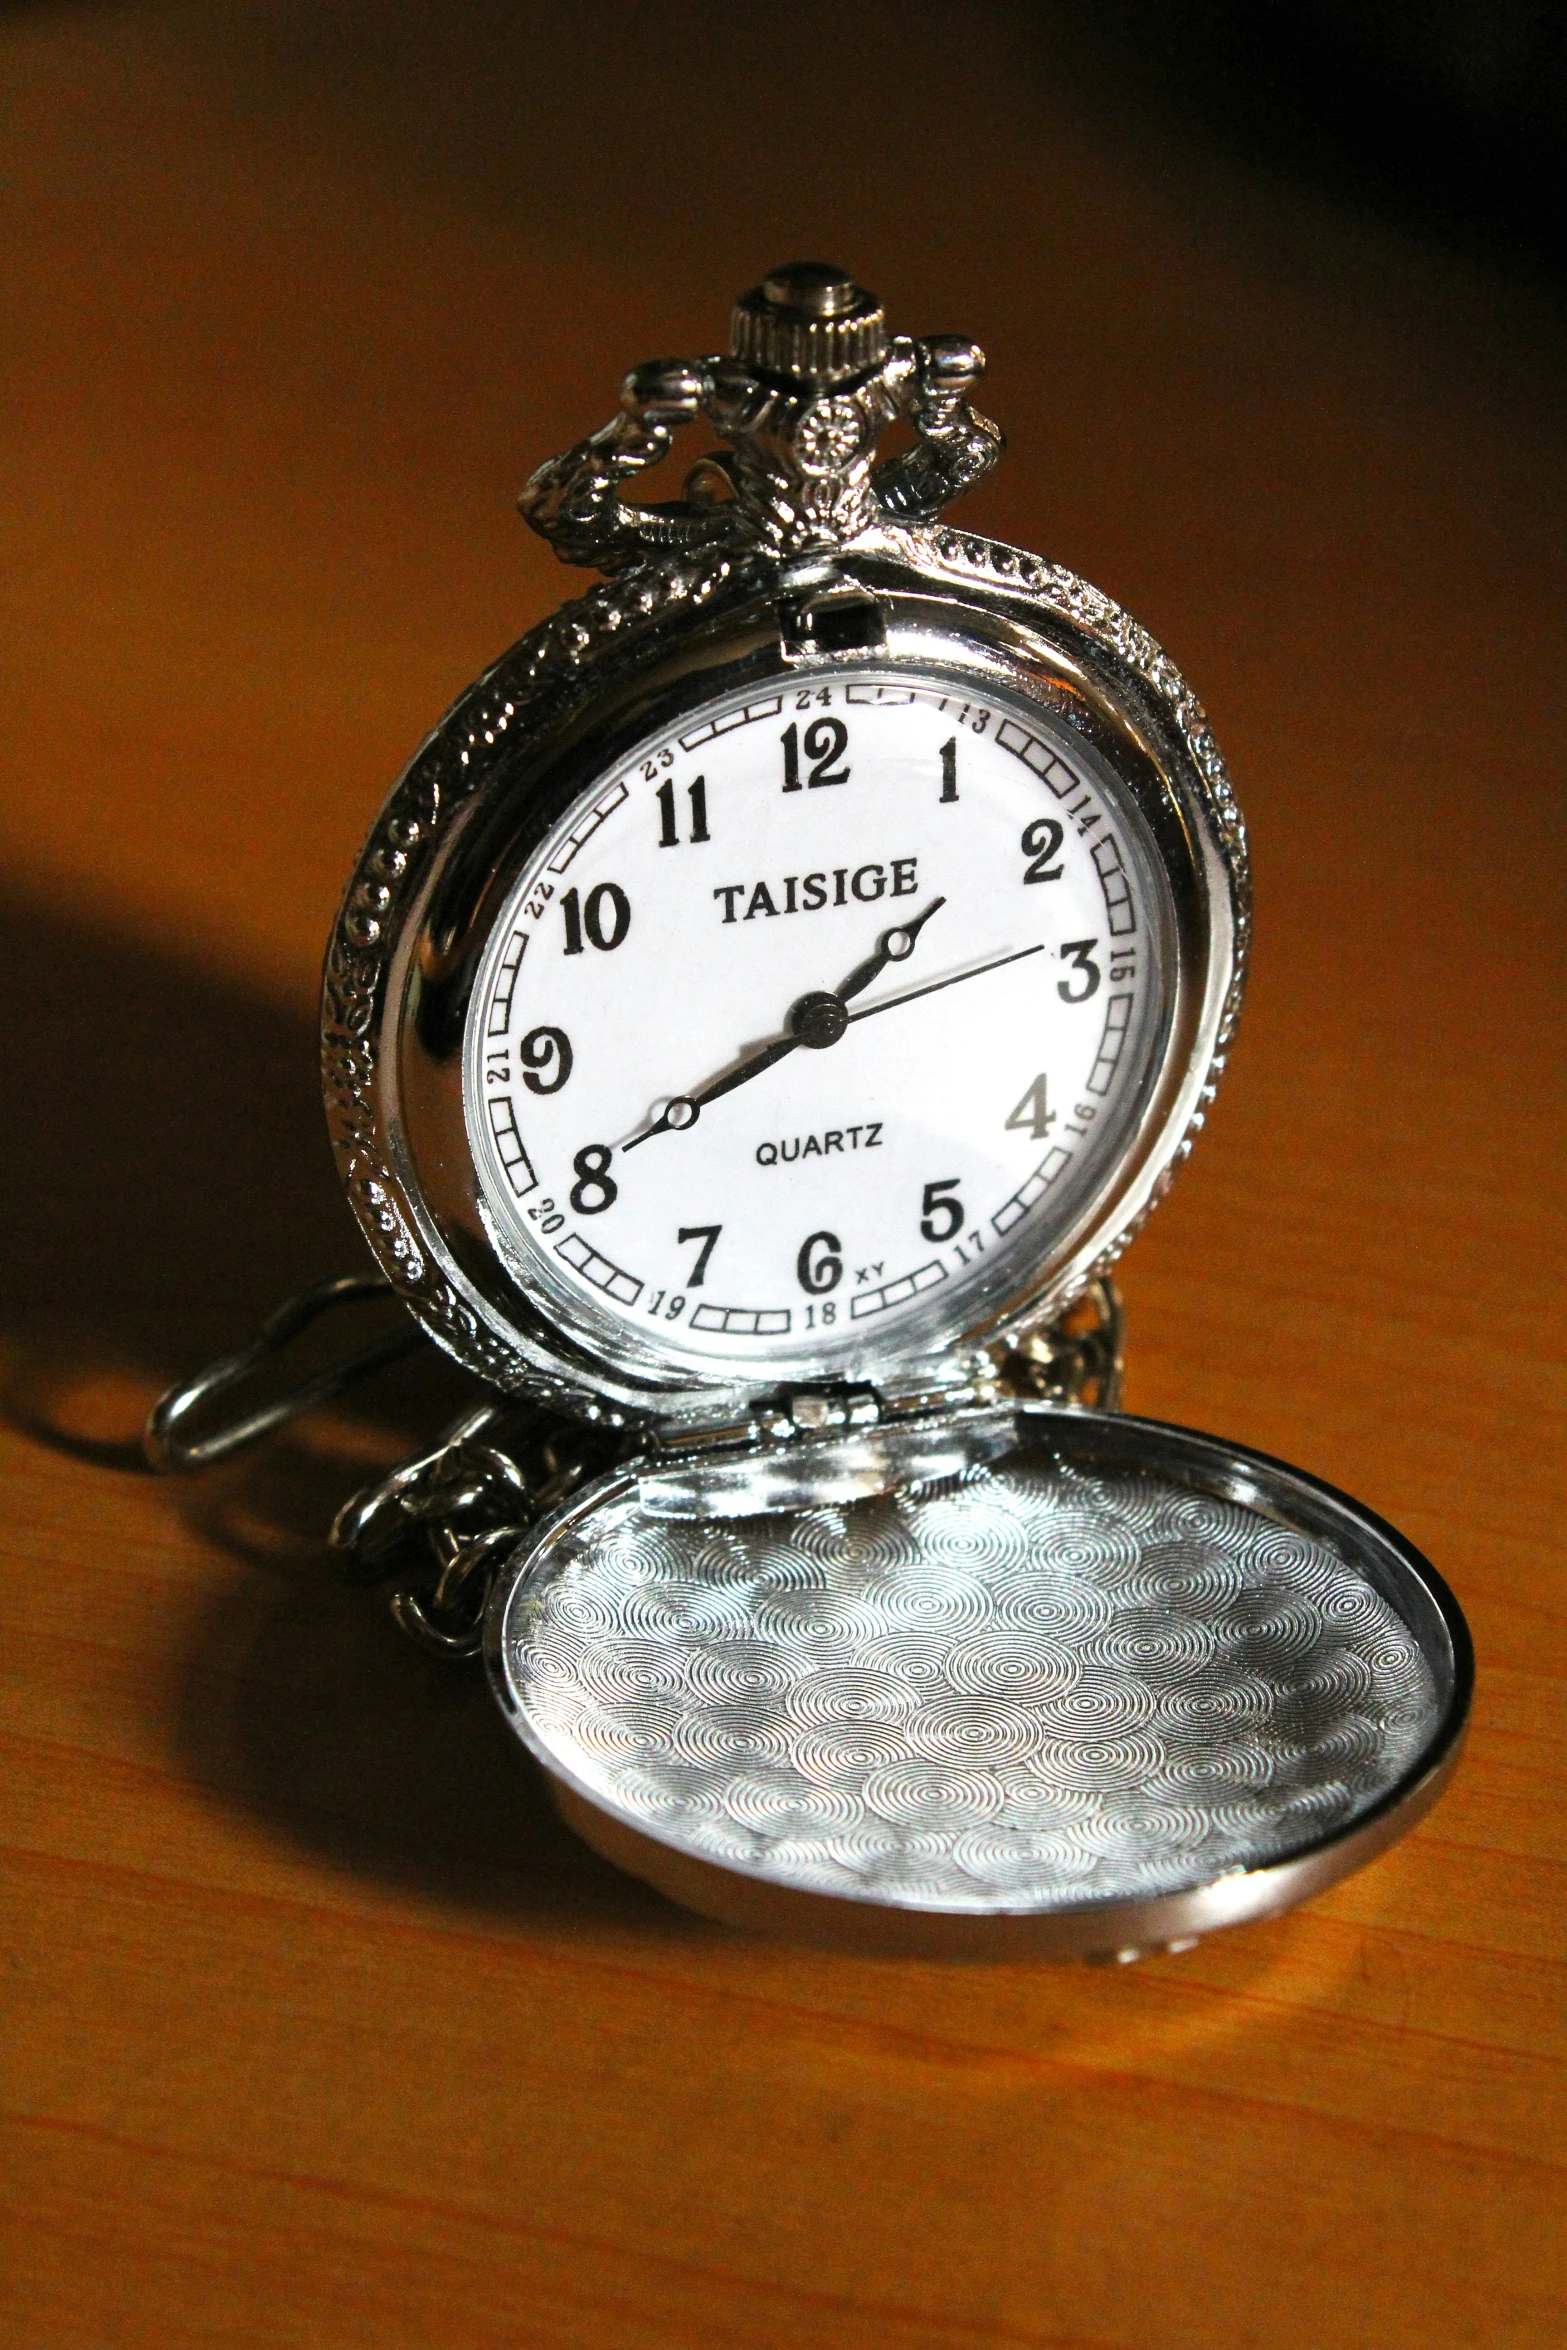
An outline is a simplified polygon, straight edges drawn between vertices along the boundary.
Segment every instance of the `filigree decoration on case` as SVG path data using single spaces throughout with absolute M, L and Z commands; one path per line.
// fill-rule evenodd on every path
M 1008 544 L 948 528 L 888 534 L 889 544 L 903 538 L 905 556 L 962 577 L 1025 592 L 1110 650 L 1158 696 L 1173 722 L 1195 768 L 1220 836 L 1231 880 L 1235 927 L 1235 969 L 1220 1017 L 1205 1081 L 1183 1136 L 1141 1210 L 1083 1274 L 1082 1287 L 1110 1272 L 1160 1203 L 1202 1129 L 1224 1073 L 1244 994 L 1252 915 L 1249 851 L 1244 822 L 1226 767 L 1201 704 L 1173 660 L 1150 634 L 1108 595 L 1068 569 Z
M 411 1213 L 382 1153 L 374 1104 L 376 1025 L 393 916 L 418 858 L 433 834 L 440 808 L 440 791 L 427 753 L 411 767 L 378 818 L 351 881 L 328 949 L 323 978 L 321 1054 L 328 1122 L 341 1173 L 351 1201 L 380 1264 L 402 1294 L 418 1290 L 422 1302 L 430 1293 L 425 1255 L 415 1238 Z
M 920 554 L 933 554 L 944 571 L 1024 589 L 1117 654 L 1164 702 L 1192 759 L 1207 786 L 1212 807 L 1224 838 L 1236 884 L 1238 925 L 1244 939 L 1250 931 L 1249 855 L 1244 824 L 1226 767 L 1202 707 L 1177 666 L 1151 634 L 1109 596 L 1071 571 L 1008 544 L 950 529 L 918 533 L 915 542 Z
M 886 340 L 876 299 L 828 264 L 797 264 L 776 272 L 738 304 L 729 356 L 648 361 L 624 378 L 619 413 L 606 426 L 536 470 L 520 495 L 519 510 L 565 561 L 617 573 L 678 549 L 756 549 L 777 557 L 842 547 L 884 521 L 926 522 L 991 469 L 1003 451 L 1003 434 L 968 401 L 986 363 L 977 344 L 957 336 Z M 687 477 L 683 499 L 653 506 L 633 505 L 621 492 L 669 453 L 680 427 L 704 417 L 729 446 L 699 460 Z M 914 449 L 877 464 L 879 436 L 900 417 L 917 435 Z
M 517 695 L 536 685 L 557 686 L 608 646 L 629 642 L 676 613 L 697 616 L 725 601 L 748 582 L 756 568 L 740 555 L 712 547 L 688 552 L 667 549 L 629 576 L 610 577 L 569 602 L 527 634 L 473 690 L 461 707 L 469 728 L 458 762 L 460 779 L 467 786 L 518 715 Z
M 678 611 L 699 614 L 745 587 L 749 566 L 720 549 L 694 556 L 672 552 L 629 577 L 606 580 L 559 609 L 521 639 L 469 690 L 411 763 L 376 820 L 346 891 L 324 965 L 320 1051 L 328 1122 L 342 1181 L 377 1262 L 438 1342 L 487 1380 L 579 1414 L 602 1414 L 593 1389 L 554 1380 L 501 1339 L 438 1272 L 415 1205 L 389 1163 L 376 1102 L 377 1059 L 385 986 L 401 910 L 447 824 L 522 730 L 547 709 L 557 710 L 582 690 L 582 672 L 605 650 L 634 642 Z

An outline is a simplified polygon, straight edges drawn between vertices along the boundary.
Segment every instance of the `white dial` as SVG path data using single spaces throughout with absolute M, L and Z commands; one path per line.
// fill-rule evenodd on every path
M 1106 1180 L 1151 1082 L 1170 1008 L 1169 891 L 1133 801 L 1063 722 L 1023 700 L 868 666 L 710 706 L 589 789 L 537 850 L 507 897 L 479 971 L 465 1042 L 465 1113 L 486 1222 L 519 1278 L 689 1365 L 829 1363 L 918 1333 L 964 1295 L 995 1290 L 998 1263 L 1041 1259 Z

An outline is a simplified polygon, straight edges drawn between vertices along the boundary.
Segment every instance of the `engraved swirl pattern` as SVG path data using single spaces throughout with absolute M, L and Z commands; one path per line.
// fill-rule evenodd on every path
M 629 1502 L 566 1539 L 542 1579 L 512 1601 L 505 1633 L 507 1673 L 537 1733 L 571 1775 L 611 1810 L 697 1855 L 803 1888 L 934 1909 L 1039 1909 L 1173 1891 L 1276 1858 L 1357 1817 L 1419 1758 L 1440 1712 L 1432 1675 L 1410 1630 L 1364 1579 L 1325 1548 L 1242 1507 L 1139 1475 L 1109 1477 L 1015 1461 L 911 1492 L 803 1514 L 711 1523 L 648 1520 Z

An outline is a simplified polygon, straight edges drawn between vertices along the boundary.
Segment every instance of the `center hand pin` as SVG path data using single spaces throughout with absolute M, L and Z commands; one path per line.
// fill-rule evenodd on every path
M 812 990 L 798 999 L 788 1015 L 789 1033 L 765 1046 L 709 1082 L 694 1095 L 673 1096 L 658 1119 L 622 1147 L 627 1151 L 663 1132 L 690 1130 L 705 1105 L 745 1084 L 800 1047 L 822 1050 L 840 1041 L 852 1019 L 867 1015 L 847 1013 L 846 1002 L 861 992 L 891 963 L 905 960 L 912 953 L 921 929 L 947 900 L 938 895 L 912 922 L 886 930 L 873 954 L 856 967 L 836 991 Z

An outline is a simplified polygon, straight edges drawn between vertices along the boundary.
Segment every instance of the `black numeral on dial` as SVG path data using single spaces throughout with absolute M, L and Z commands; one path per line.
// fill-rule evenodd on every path
M 629 932 L 632 914 L 628 897 L 618 884 L 607 882 L 596 885 L 582 902 L 577 888 L 568 889 L 561 900 L 565 931 L 565 955 L 575 955 L 584 952 L 584 939 L 596 949 L 609 953 L 620 946 Z
M 545 1026 L 534 1029 L 521 1039 L 518 1049 L 523 1068 L 523 1081 L 528 1090 L 541 1095 L 555 1094 L 567 1083 L 573 1067 L 573 1050 L 566 1033 L 558 1027 Z
M 1044 1139 L 1057 1114 L 1048 1108 L 1046 1075 L 1040 1074 L 1034 1080 L 1005 1121 L 1006 1130 L 1028 1131 L 1035 1140 Z
M 955 1195 L 960 1178 L 930 1181 L 924 1187 L 920 1228 L 922 1236 L 929 1242 L 943 1244 L 952 1239 L 963 1226 L 966 1212 L 962 1203 Z
M 696 1240 L 702 1243 L 689 1278 L 688 1287 L 704 1286 L 706 1269 L 722 1230 L 722 1225 L 705 1227 L 684 1227 L 679 1229 L 678 1238 L 682 1246 Z
M 821 717 L 811 722 L 804 730 L 803 745 L 804 760 L 812 763 L 805 781 L 805 788 L 839 785 L 849 781 L 850 769 L 846 766 L 833 766 L 847 750 L 848 734 L 846 726 L 837 717 Z M 784 773 L 783 791 L 801 790 L 802 746 L 798 724 L 792 723 L 783 731 Z
M 840 1239 L 830 1232 L 823 1231 L 811 1234 L 802 1245 L 797 1257 L 797 1275 L 802 1289 L 813 1296 L 822 1296 L 836 1288 L 842 1278 L 843 1268 Z
M 618 1195 L 618 1186 L 608 1173 L 613 1153 L 608 1147 L 592 1143 L 575 1153 L 573 1168 L 578 1180 L 569 1194 L 570 1205 L 575 1212 L 584 1216 L 602 1213 L 610 1207 Z
M 1023 875 L 1024 885 L 1044 883 L 1060 879 L 1063 871 L 1061 863 L 1051 863 L 1060 850 L 1064 836 L 1064 830 L 1061 824 L 1047 817 L 1041 817 L 1031 822 L 1022 832 L 1020 844 L 1023 854 L 1031 860 Z
M 1072 965 L 1073 978 L 1058 981 L 1058 994 L 1067 1003 L 1085 1002 L 1098 991 L 1102 976 L 1101 969 L 1092 958 L 1092 951 L 1098 944 L 1096 937 L 1072 942 L 1064 942 L 1058 952 Z M 1080 986 L 1074 985 L 1072 980 L 1079 976 L 1084 983 Z
M 941 803 L 955 803 L 959 797 L 957 785 L 957 744 L 955 736 L 940 747 L 942 776 Z
M 654 795 L 659 805 L 661 821 L 659 843 L 660 847 L 682 845 L 678 828 L 674 782 L 666 779 Z M 686 788 L 691 810 L 691 827 L 688 840 L 693 844 L 707 843 L 711 837 L 708 829 L 705 777 L 699 776 Z

